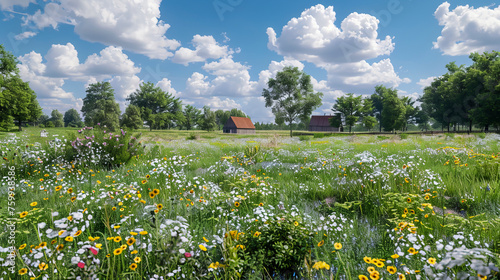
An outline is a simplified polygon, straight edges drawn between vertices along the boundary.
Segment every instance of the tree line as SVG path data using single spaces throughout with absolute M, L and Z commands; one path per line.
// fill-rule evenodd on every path
M 453 62 L 446 65 L 447 72 L 433 80 L 430 86 L 424 88 L 422 97 L 417 100 L 404 96 L 399 96 L 397 90 L 380 85 L 376 86 L 373 95 L 363 96 L 350 93 L 338 98 L 331 109 L 334 115 L 330 120 L 330 126 L 347 128 L 349 132 L 360 127 L 369 131 L 376 128 L 380 131 L 408 130 L 408 126 L 415 125 L 422 130 L 440 127 L 444 130 L 456 129 L 461 125 L 470 131 L 475 127 L 487 130 L 491 127 L 500 127 L 500 52 L 472 53 L 469 57 L 473 63 L 468 67 L 458 66 Z M 168 129 L 172 128 L 190 130 L 196 128 L 209 131 L 220 130 L 231 116 L 248 117 L 245 113 L 236 108 L 228 111 L 214 110 L 207 106 L 199 109 L 191 105 L 183 106 L 181 100 L 150 82 L 141 83 L 140 87 L 126 98 L 129 103 L 123 115 L 115 98 L 114 91 L 109 82 L 99 82 L 88 85 L 81 110 L 83 117 L 83 121 L 76 109 L 71 109 L 62 114 L 57 110 L 53 110 L 50 117 L 44 114 L 36 99 L 36 95 L 27 82 L 23 82 L 19 75 L 16 58 L 0 44 L 0 128 L 6 129 L 16 122 L 20 131 L 23 124 L 29 122 L 45 127 L 74 127 L 104 125 L 111 131 L 120 127 L 136 129 L 141 128 L 145 125 L 151 129 Z M 256 129 L 289 129 L 291 136 L 294 129 L 307 129 L 312 112 L 322 105 L 322 92 L 314 92 L 310 76 L 294 67 L 285 67 L 274 78 L 270 78 L 262 94 L 265 100 L 265 106 L 270 107 L 275 117 L 274 123 L 255 123 Z M 421 102 L 419 106 L 415 105 L 416 101 Z
M 231 116 L 248 117 L 245 113 L 236 108 L 229 111 L 217 110 L 212 110 L 206 105 L 201 110 L 191 105 L 183 106 L 182 102 L 176 97 L 150 82 L 142 83 L 137 90 L 128 96 L 126 100 L 130 102 L 123 115 L 121 115 L 119 106 L 114 97 L 114 91 L 108 82 L 100 82 L 89 85 L 86 91 L 87 95 L 83 100 L 83 106 L 81 110 L 83 114 L 85 125 L 89 126 L 93 126 L 97 124 L 104 125 L 112 131 L 118 127 L 135 129 L 142 128 L 144 124 L 151 129 L 169 129 L 173 128 L 190 130 L 196 127 L 200 129 L 209 131 L 214 130 L 220 130 L 221 128 Z

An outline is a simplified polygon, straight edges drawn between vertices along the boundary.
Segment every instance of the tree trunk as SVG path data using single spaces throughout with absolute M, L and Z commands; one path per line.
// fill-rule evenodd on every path
M 18 125 L 19 131 L 22 131 L 21 120 L 18 120 Z
M 290 132 L 290 137 L 292 137 L 292 122 L 289 122 Z

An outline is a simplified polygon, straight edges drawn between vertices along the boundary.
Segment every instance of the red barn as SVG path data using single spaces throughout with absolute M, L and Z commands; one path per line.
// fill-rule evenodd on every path
M 226 123 L 223 128 L 223 133 L 247 134 L 255 134 L 255 127 L 252 122 L 249 118 L 241 117 L 237 117 L 231 116 Z
M 337 127 L 332 127 L 330 124 L 329 119 L 336 117 L 331 115 L 327 116 L 326 115 L 324 116 L 311 116 L 311 119 L 309 125 L 309 131 L 320 131 L 333 132 L 337 132 L 342 131 L 341 128 Z

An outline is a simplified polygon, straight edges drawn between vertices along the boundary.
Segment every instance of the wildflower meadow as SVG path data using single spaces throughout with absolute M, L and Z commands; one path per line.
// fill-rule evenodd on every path
M 245 136 L 199 131 L 189 136 L 151 132 L 107 131 L 105 127 L 97 126 L 76 130 L 60 130 L 56 136 L 41 138 L 37 128 L 0 136 L 1 165 L 0 252 L 0 279 L 11 279 L 498 279 L 500 263 L 500 138 L 498 134 L 444 135 L 338 135 L 327 137 L 286 137 L 270 133 Z

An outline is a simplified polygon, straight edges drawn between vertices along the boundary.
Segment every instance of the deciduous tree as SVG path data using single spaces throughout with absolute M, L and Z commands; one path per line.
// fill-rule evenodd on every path
M 297 67 L 285 67 L 283 70 L 277 73 L 275 78 L 270 78 L 267 84 L 268 88 L 263 90 L 262 96 L 266 99 L 265 107 L 271 107 L 277 124 L 287 122 L 290 127 L 290 137 L 292 137 L 292 124 L 298 120 L 307 118 L 317 108 L 322 104 L 321 99 L 323 95 L 321 92 L 314 93 L 313 87 L 311 81 L 311 77 L 298 69 Z
M 83 105 L 81 110 L 84 116 L 86 125 L 91 126 L 99 124 L 108 128 L 108 130 L 113 131 L 119 127 L 119 122 L 120 110 L 119 105 L 115 100 L 114 95 L 114 91 L 109 82 L 97 82 L 99 83 L 90 84 L 86 91 L 87 94 L 83 101 Z

